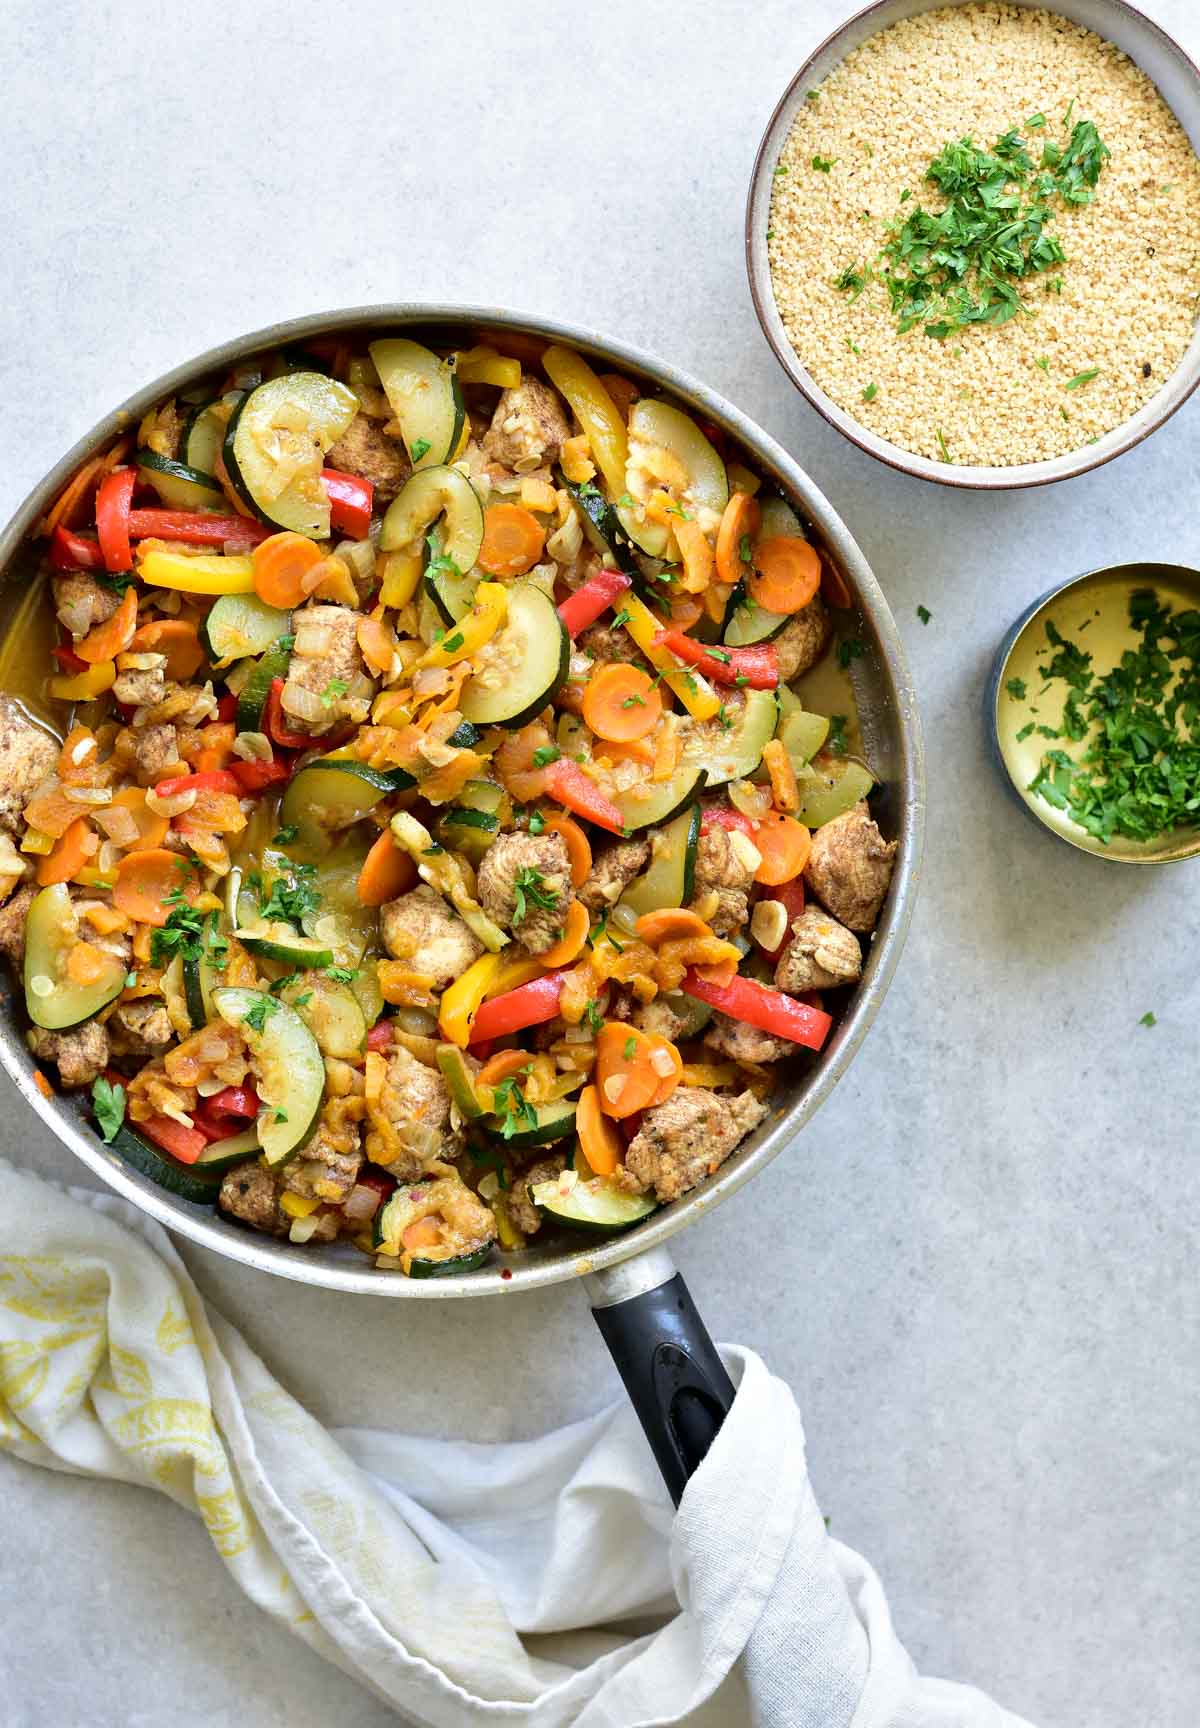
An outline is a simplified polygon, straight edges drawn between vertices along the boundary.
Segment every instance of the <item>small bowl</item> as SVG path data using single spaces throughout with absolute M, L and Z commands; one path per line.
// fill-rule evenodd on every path
M 914 453 L 875 434 L 826 394 L 803 365 L 789 341 L 774 296 L 766 239 L 775 167 L 807 92 L 816 87 L 852 50 L 890 26 L 921 13 L 978 0 L 877 0 L 830 35 L 806 60 L 778 101 L 760 144 L 753 169 L 746 209 L 745 244 L 751 294 L 761 326 L 781 365 L 807 400 L 849 441 L 882 462 L 911 475 L 945 485 L 978 490 L 1006 490 L 1049 484 L 1098 468 L 1143 441 L 1177 411 L 1200 383 L 1200 325 L 1180 362 L 1153 397 L 1136 414 L 1084 448 L 1050 459 L 1002 467 L 943 463 Z M 1200 69 L 1161 27 L 1123 0 L 1011 0 L 1029 10 L 1048 9 L 1116 44 L 1151 79 L 1200 155 Z
M 1089 834 L 1068 815 L 1027 790 L 1051 742 L 1034 734 L 1023 740 L 1016 735 L 1030 722 L 1057 725 L 1066 688 L 1058 680 L 1046 698 L 1039 700 L 1047 638 L 1045 624 L 1052 620 L 1065 638 L 1091 653 L 1100 670 L 1107 671 L 1138 639 L 1129 622 L 1129 597 L 1135 590 L 1152 588 L 1175 609 L 1200 607 L 1200 570 L 1146 561 L 1102 568 L 1070 580 L 1035 601 L 1011 627 L 997 651 L 985 697 L 985 720 L 997 764 L 1024 811 L 1054 837 L 1106 861 L 1123 864 L 1164 864 L 1200 855 L 1200 825 L 1176 829 L 1155 841 L 1139 842 L 1116 836 L 1106 845 Z M 1013 697 L 1006 687 L 1012 678 L 1023 680 L 1028 692 L 1026 698 Z

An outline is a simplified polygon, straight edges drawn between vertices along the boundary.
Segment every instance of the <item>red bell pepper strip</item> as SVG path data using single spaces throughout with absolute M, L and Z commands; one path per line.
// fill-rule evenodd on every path
M 311 749 L 315 740 L 307 734 L 289 732 L 285 726 L 281 705 L 281 693 L 285 682 L 281 677 L 272 681 L 265 709 L 264 721 L 267 734 L 278 745 L 287 749 Z
M 547 973 L 541 977 L 482 1003 L 476 1012 L 468 1041 L 473 1045 L 549 1021 L 557 1015 L 564 973 L 560 970 Z
M 758 898 L 775 900 L 783 904 L 787 915 L 787 925 L 780 943 L 773 949 L 762 948 L 762 953 L 775 962 L 791 939 L 791 928 L 793 921 L 803 913 L 805 908 L 805 894 L 803 878 L 798 876 L 782 884 L 762 889 Z
M 562 602 L 557 608 L 560 617 L 570 636 L 574 638 L 584 629 L 596 621 L 611 603 L 631 585 L 631 577 L 616 569 L 602 569 Z
M 111 572 L 120 572 L 132 569 L 133 557 L 130 535 L 131 501 L 138 474 L 134 468 L 118 468 L 105 477 L 97 492 L 95 509 L 97 533 L 106 568 Z
M 222 515 L 161 509 L 133 509 L 129 517 L 129 533 L 132 540 L 147 538 L 220 546 L 230 542 L 254 544 L 268 537 L 272 530 L 263 524 L 239 515 Z
M 232 692 L 226 692 L 218 699 L 216 715 L 218 722 L 226 724 L 235 722 L 238 708 L 238 697 Z
M 703 833 L 718 825 L 729 831 L 738 831 L 753 839 L 754 825 L 750 819 L 740 812 L 727 805 L 702 806 L 702 817 L 701 828 Z
M 242 792 L 239 782 L 229 770 L 210 770 L 180 776 L 161 781 L 154 787 L 157 795 L 169 798 L 191 790 L 199 791 L 206 790 L 232 793 L 236 796 Z
M 386 1018 L 377 1022 L 369 1031 L 367 1035 L 367 1047 L 372 1051 L 381 1052 L 390 1048 L 392 1040 L 392 1024 L 390 1019 Z
M 684 992 L 737 1020 L 814 1050 L 822 1049 L 832 1025 L 831 1016 L 784 993 L 737 975 L 724 987 L 704 981 L 693 967 L 685 975 L 682 986 Z
M 133 1123 L 134 1128 L 161 1147 L 182 1163 L 193 1165 L 208 1142 L 208 1138 L 201 1129 L 187 1127 L 171 1118 L 164 1115 L 155 1115 L 146 1120 Z
M 283 784 L 291 778 L 291 765 L 282 761 L 239 761 L 231 762 L 228 772 L 233 775 L 244 793 L 257 793 L 270 786 Z
M 359 540 L 366 539 L 370 531 L 373 502 L 373 483 L 356 475 L 326 468 L 321 477 L 330 505 L 330 523 L 332 528 Z
M 83 659 L 64 643 L 52 648 L 52 654 L 67 673 L 76 674 L 86 672 L 89 668 L 89 663 Z
M 655 644 L 666 648 L 680 660 L 699 670 L 712 681 L 725 684 L 738 684 L 759 689 L 776 688 L 779 682 L 778 658 L 774 645 L 767 643 L 738 648 L 728 648 L 700 643 L 679 630 L 672 628 L 659 631 L 655 637 Z
M 576 762 L 561 757 L 546 768 L 546 789 L 550 796 L 569 810 L 602 828 L 622 836 L 625 830 L 624 818 L 618 807 L 602 793 L 596 784 Z
M 104 555 L 97 540 L 74 532 L 60 523 L 55 528 L 51 539 L 49 556 L 52 567 L 59 570 L 88 569 L 104 569 Z

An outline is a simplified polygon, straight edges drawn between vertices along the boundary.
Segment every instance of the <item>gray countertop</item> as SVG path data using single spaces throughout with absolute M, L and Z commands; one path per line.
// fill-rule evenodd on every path
M 1010 619 L 1053 582 L 1101 562 L 1137 557 L 1200 564 L 1200 408 L 1194 403 L 1119 463 L 1064 486 L 1008 496 L 961 495 L 904 479 L 848 447 L 793 393 L 762 340 L 746 291 L 740 231 L 746 181 L 762 124 L 793 68 L 845 11 L 839 0 L 735 8 L 668 6 L 413 8 L 356 0 L 332 12 L 270 0 L 217 17 L 80 0 L 12 0 L 7 17 L 5 327 L 0 363 L 4 514 L 93 420 L 147 378 L 231 333 L 325 306 L 397 299 L 495 301 L 621 333 L 706 378 L 789 446 L 851 525 L 892 604 L 913 663 L 929 751 L 929 831 L 922 893 L 899 976 L 854 1068 L 794 1148 L 678 1245 L 678 1259 L 715 1335 L 751 1345 L 794 1387 L 807 1421 L 812 1476 L 834 1530 L 880 1568 L 901 1634 L 924 1669 L 975 1681 L 1042 1725 L 1187 1724 L 1200 1713 L 1197 1452 L 1200 1316 L 1195 1271 L 1198 865 L 1121 871 L 1055 846 L 1009 807 L 986 756 L 979 701 L 991 651 Z M 162 1498 L 0 1461 L 5 1722 L 19 1724 L 382 1726 L 389 1713 L 246 1605 L 195 1523 Z M 485 1438 L 529 1435 L 612 1400 L 618 1382 L 577 1293 L 421 1309 L 320 1294 L 187 1251 L 197 1281 L 321 1419 Z M 7 1093 L 0 1150 L 19 1163 L 77 1182 L 84 1176 Z M 1147 8 L 1195 52 L 1200 41 L 1192 0 L 1156 0 Z

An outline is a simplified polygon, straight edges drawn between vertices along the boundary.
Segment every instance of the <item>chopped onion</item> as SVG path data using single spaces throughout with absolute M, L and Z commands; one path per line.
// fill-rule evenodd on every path
M 289 1240 L 300 1245 L 306 1243 L 313 1237 L 318 1227 L 319 1219 L 319 1213 L 315 1212 L 303 1217 L 294 1219 L 289 1227 Z
M 730 847 L 745 872 L 752 877 L 756 874 L 762 862 L 762 855 L 751 839 L 739 830 L 731 830 L 729 834 Z
M 111 788 L 103 787 L 69 786 L 64 789 L 64 795 L 70 802 L 95 806 L 104 806 L 112 803 L 113 795 Z
M 637 915 L 631 907 L 625 904 L 618 904 L 613 910 L 608 921 L 631 935 L 636 933 Z
M 219 1035 L 205 1036 L 198 1047 L 196 1053 L 199 1059 L 203 1061 L 216 1062 L 224 1061 L 230 1052 L 224 1038 Z
M 374 575 L 376 550 L 370 539 L 360 541 L 344 540 L 335 547 L 335 554 L 350 570 L 353 577 L 363 581 Z
M 728 794 L 731 804 L 741 813 L 753 821 L 760 821 L 767 813 L 771 806 L 771 794 L 769 788 L 756 786 L 745 780 L 738 780 L 731 783 L 728 789 Z
M 449 687 L 449 675 L 446 668 L 432 667 L 421 667 L 414 673 L 412 682 L 415 695 L 422 698 L 441 693 Z
M 345 701 L 351 703 L 364 700 L 368 701 L 374 696 L 374 683 L 362 673 L 358 673 L 350 680 L 344 696 Z
M 415 1036 L 431 1037 L 436 1033 L 437 1025 L 436 1017 L 430 1011 L 411 1007 L 402 1007 L 397 1009 L 392 1017 L 395 1025 L 401 1030 Z
M 196 802 L 198 794 L 195 788 L 186 789 L 173 795 L 161 796 L 154 787 L 146 791 L 146 806 L 156 814 L 172 818 L 191 809 Z
M 375 1188 L 357 1183 L 344 1203 L 342 1210 L 345 1217 L 349 1220 L 355 1222 L 368 1220 L 373 1217 L 383 1198 Z
M 603 1090 L 606 1100 L 611 1104 L 616 1104 L 625 1089 L 627 1077 L 623 1074 L 609 1075 L 603 1082 Z
M 248 762 L 272 762 L 274 754 L 272 743 L 268 736 L 263 732 L 246 731 L 238 734 L 232 746 L 233 753 Z
M 199 1095 L 204 1098 L 212 1097 L 226 1088 L 226 1082 L 222 1079 L 215 1077 L 211 1077 L 197 1082 L 196 1088 Z
M 661 1046 L 657 1046 L 651 1050 L 649 1058 L 650 1066 L 660 1078 L 666 1078 L 675 1072 L 675 1064 L 669 1051 Z
M 98 748 L 95 737 L 89 734 L 78 741 L 73 747 L 71 753 L 71 761 L 77 767 Z
M 283 710 L 294 717 L 311 722 L 325 722 L 330 718 L 330 711 L 322 702 L 320 696 L 290 678 L 284 685 L 280 699 Z
M 117 655 L 117 668 L 122 671 L 146 671 L 166 667 L 166 656 L 160 654 L 147 652 L 126 652 Z

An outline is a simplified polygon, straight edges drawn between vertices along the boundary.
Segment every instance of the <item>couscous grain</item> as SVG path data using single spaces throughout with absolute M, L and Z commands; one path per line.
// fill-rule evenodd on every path
M 902 448 L 939 461 L 1002 466 L 1045 460 L 1078 449 L 1127 420 L 1161 388 L 1190 343 L 1200 291 L 1200 164 L 1182 128 L 1148 77 L 1114 44 L 1052 12 L 1001 4 L 950 6 L 908 18 L 862 43 L 819 85 L 799 111 L 776 168 L 767 249 L 776 301 L 789 341 L 818 386 L 866 427 Z M 871 278 L 855 297 L 834 285 L 843 273 L 872 263 L 899 213 L 946 202 L 924 175 L 946 143 L 969 137 L 986 150 L 1016 126 L 1036 163 L 1043 140 L 1065 145 L 1073 116 L 1092 120 L 1111 153 L 1089 204 L 1056 206 L 1046 231 L 1061 240 L 1066 261 L 1016 283 L 1027 312 L 998 325 L 972 324 L 941 340 L 925 335 L 921 323 L 901 335 L 884 286 Z

